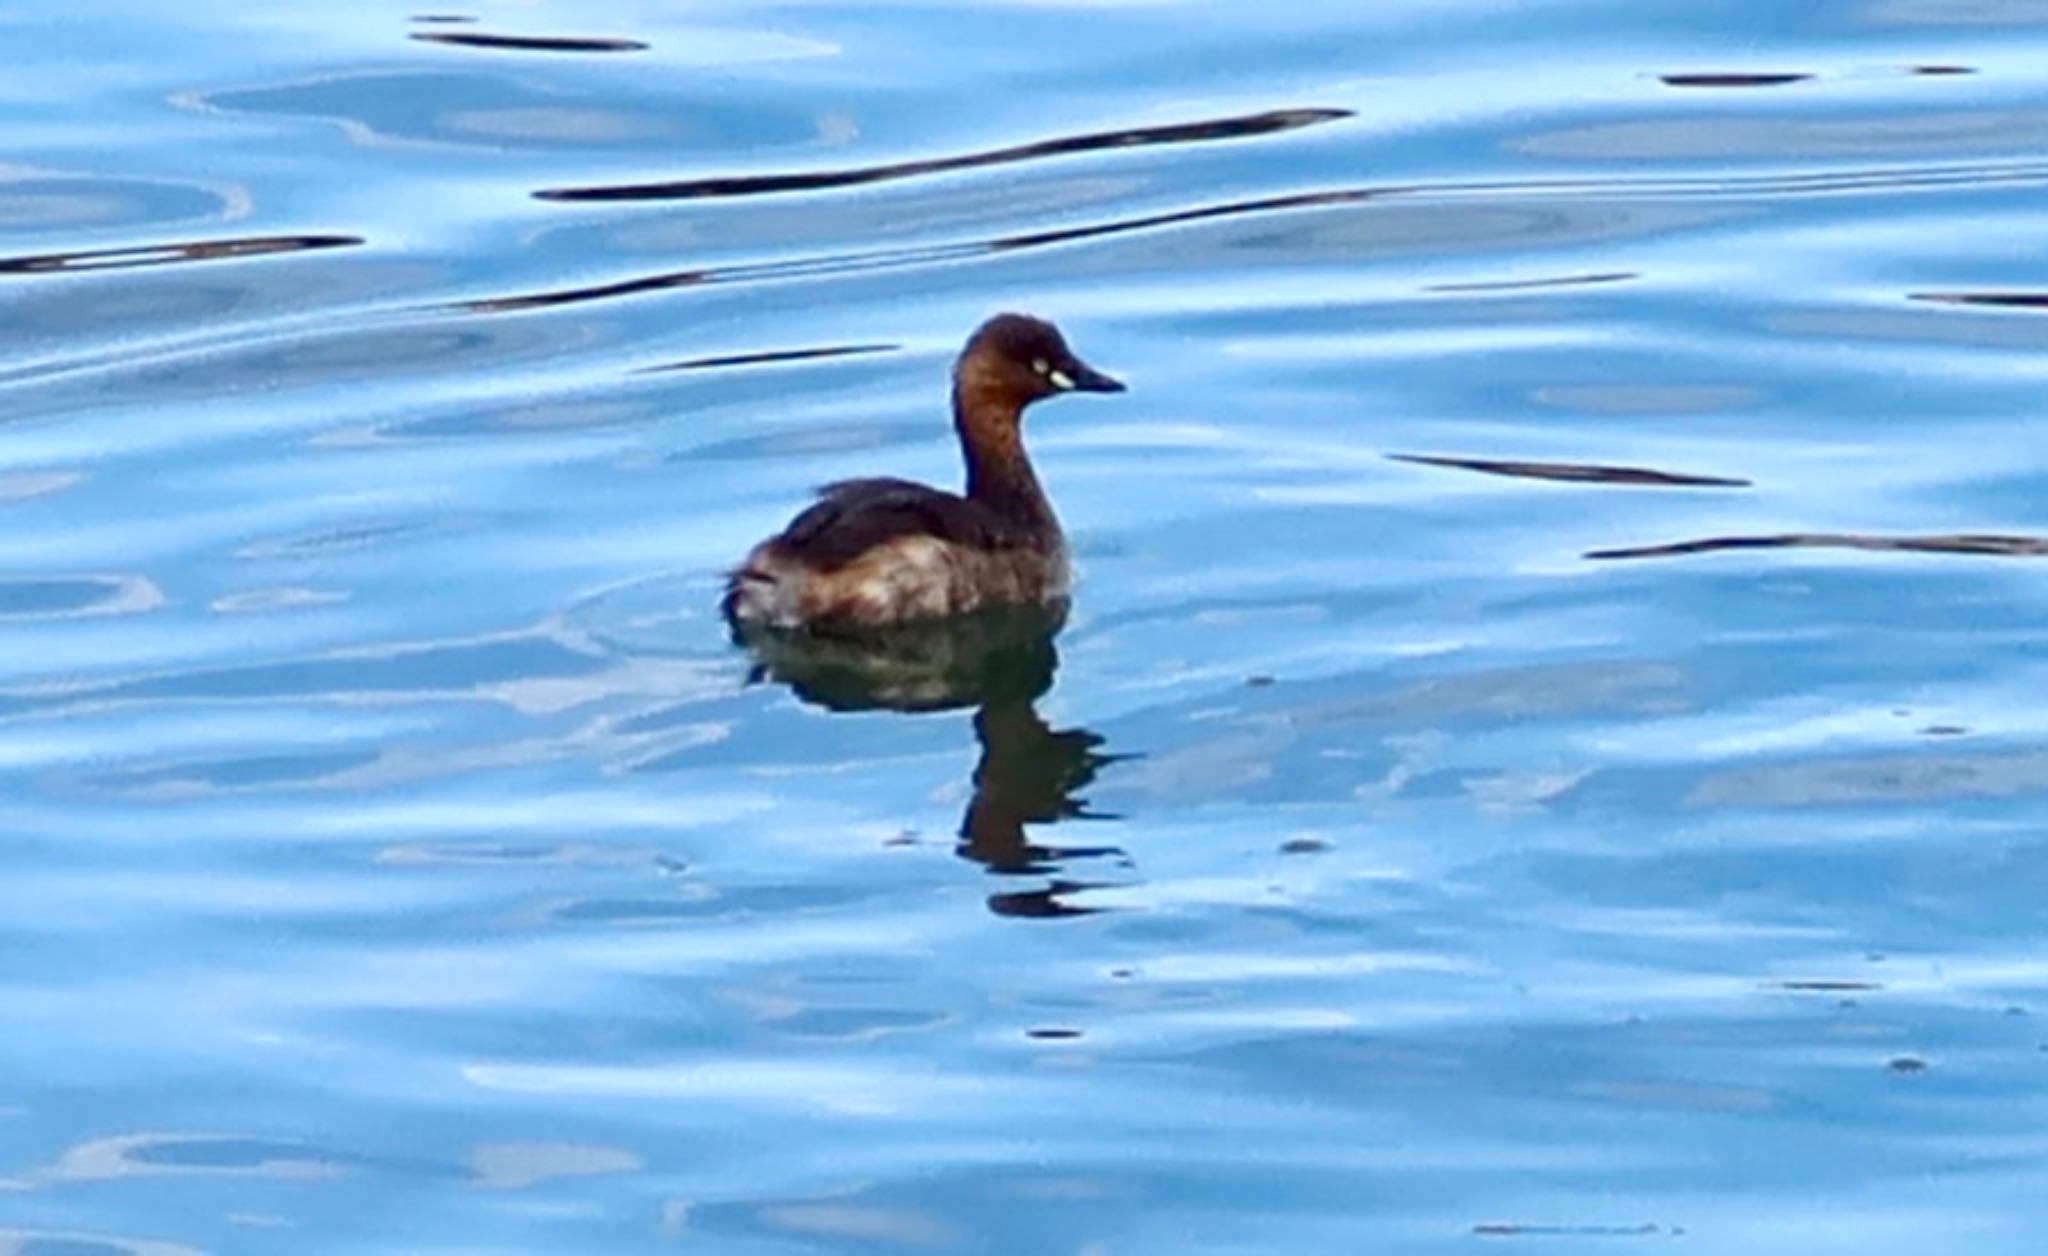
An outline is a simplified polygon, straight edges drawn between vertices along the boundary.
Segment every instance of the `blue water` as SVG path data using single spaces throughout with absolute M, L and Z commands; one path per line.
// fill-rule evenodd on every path
M 1719 1253 L 2036 1253 L 2048 1184 L 2047 542 L 2048 6 L 2034 0 L 1121 3 L 193 6 L 11 1 L 0 21 L 0 945 L 0 1250 L 25 1256 L 279 1252 L 1183 1253 L 1684 1250 Z M 944 371 L 973 324 L 1011 306 L 1049 316 L 1129 394 L 1046 403 L 1029 432 L 1082 573 L 1071 618 L 1004 691 L 832 694 L 735 650 L 713 612 L 720 570 L 830 478 L 879 473 L 955 482 Z

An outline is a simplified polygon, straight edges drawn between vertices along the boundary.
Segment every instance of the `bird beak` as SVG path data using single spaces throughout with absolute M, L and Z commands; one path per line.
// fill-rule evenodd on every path
M 1107 393 L 1125 392 L 1126 386 L 1120 381 L 1076 360 L 1071 363 L 1069 368 L 1056 368 L 1048 374 L 1049 380 L 1062 390 Z

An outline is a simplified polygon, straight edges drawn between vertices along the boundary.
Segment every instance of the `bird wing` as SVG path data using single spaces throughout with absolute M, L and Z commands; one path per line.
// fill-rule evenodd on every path
M 827 570 L 848 564 L 874 547 L 904 536 L 927 535 L 947 542 L 981 548 L 1006 548 L 1022 542 L 1014 526 L 986 507 L 961 496 L 902 479 L 876 478 L 839 481 L 821 487 L 818 500 L 798 515 L 776 539 L 777 548 L 808 565 Z

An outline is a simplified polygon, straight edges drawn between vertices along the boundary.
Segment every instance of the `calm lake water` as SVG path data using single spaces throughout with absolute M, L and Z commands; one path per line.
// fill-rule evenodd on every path
M 0 768 L 0 1251 L 26 1256 L 280 1252 L 1155 1253 L 1586 1251 L 2037 1253 L 2048 1182 L 2048 425 L 2048 2 L 2026 0 L 815 3 L 173 6 L 0 4 Z M 1047 403 L 1030 433 L 1081 568 L 1065 629 L 890 691 L 736 651 L 713 612 L 720 570 L 830 478 L 881 473 L 956 483 L 944 372 L 969 328 L 1004 307 L 1052 316 L 1129 394 Z

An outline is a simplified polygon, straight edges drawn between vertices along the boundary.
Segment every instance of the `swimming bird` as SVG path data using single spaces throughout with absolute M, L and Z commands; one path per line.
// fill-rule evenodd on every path
M 729 575 L 721 609 L 735 628 L 854 630 L 956 615 L 991 607 L 1064 603 L 1070 582 L 1067 548 L 1059 522 L 1022 445 L 1023 411 L 1037 401 L 1066 392 L 1121 392 L 1125 385 L 1080 361 L 1051 322 L 1007 312 L 987 320 L 970 338 L 953 368 L 952 411 L 966 467 L 965 493 L 955 494 L 899 478 L 854 479 L 829 484 L 782 532 L 759 543 Z

